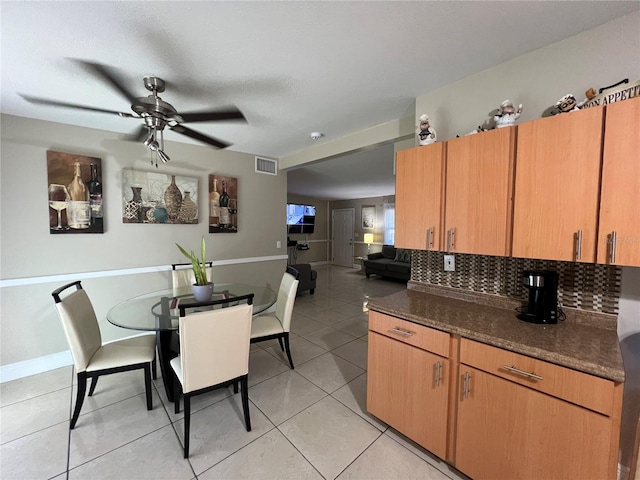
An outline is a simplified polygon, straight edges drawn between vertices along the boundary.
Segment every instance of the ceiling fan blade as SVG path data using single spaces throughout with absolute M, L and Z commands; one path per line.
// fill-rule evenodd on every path
M 84 105 L 77 104 L 47 99 L 20 94 L 19 94 L 22 98 L 31 103 L 36 104 L 51 106 L 63 107 L 104 113 L 115 114 L 124 117 L 132 118 L 137 116 L 132 114 L 105 109 L 86 106 Z
M 174 131 L 190 137 L 207 144 L 214 146 L 218 148 L 226 148 L 232 144 L 227 143 L 205 135 L 178 124 L 169 128 Z
M 234 107 L 225 110 L 211 111 L 196 112 L 178 113 L 176 120 L 178 121 L 187 123 L 192 122 L 224 121 L 233 120 L 240 120 L 246 122 L 246 118 L 240 110 Z
M 126 88 L 123 81 L 114 69 L 98 63 L 77 59 L 73 60 L 85 67 L 84 68 L 105 80 L 113 87 L 117 90 L 128 100 L 130 104 L 134 103 L 137 97 Z

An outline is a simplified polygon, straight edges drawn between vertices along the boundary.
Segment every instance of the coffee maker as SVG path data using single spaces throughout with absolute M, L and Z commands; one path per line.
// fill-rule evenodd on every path
M 547 270 L 525 270 L 523 273 L 524 286 L 528 289 L 528 301 L 518 312 L 517 318 L 531 323 L 544 324 L 553 324 L 557 323 L 558 317 L 557 292 L 558 286 L 558 272 Z

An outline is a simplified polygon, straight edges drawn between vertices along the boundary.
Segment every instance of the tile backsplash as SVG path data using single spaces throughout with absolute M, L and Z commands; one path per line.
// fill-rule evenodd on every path
M 493 294 L 519 300 L 526 301 L 528 293 L 522 282 L 522 271 L 527 270 L 556 270 L 559 275 L 558 300 L 561 306 L 602 313 L 617 314 L 621 283 L 621 267 L 615 266 L 517 258 L 462 254 L 455 254 L 456 272 L 445 272 L 443 268 L 444 252 L 437 252 L 414 250 L 412 254 L 411 279 L 417 282 L 445 286 L 482 293 Z

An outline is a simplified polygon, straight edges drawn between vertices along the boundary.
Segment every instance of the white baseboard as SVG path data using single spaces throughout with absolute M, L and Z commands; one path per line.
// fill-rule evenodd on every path
M 11 364 L 5 365 L 0 367 L 0 383 L 3 383 L 52 370 L 63 367 L 72 365 L 73 363 L 71 352 L 68 350 L 65 351 Z
M 28 360 L 0 366 L 0 383 L 3 383 L 67 366 L 73 365 L 73 359 L 70 350 L 56 353 Z M 144 335 L 149 335 L 149 332 L 141 332 L 141 333 L 122 338 L 131 338 Z M 105 343 L 105 344 L 120 340 L 113 340 Z

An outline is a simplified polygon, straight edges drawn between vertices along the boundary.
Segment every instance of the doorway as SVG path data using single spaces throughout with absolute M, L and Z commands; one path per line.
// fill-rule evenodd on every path
M 354 224 L 355 210 L 352 208 L 348 209 L 332 210 L 333 254 L 333 264 L 346 267 L 353 268 L 353 255 L 354 249 L 353 244 Z

